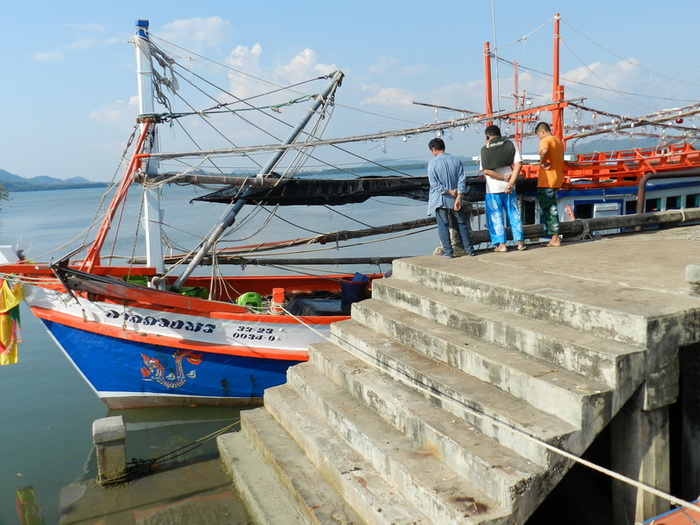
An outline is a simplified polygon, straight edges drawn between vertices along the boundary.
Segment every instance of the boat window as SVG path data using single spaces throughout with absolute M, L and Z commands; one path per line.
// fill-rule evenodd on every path
M 646 212 L 651 212 L 660 211 L 661 209 L 661 199 L 659 198 L 652 198 L 646 200 L 645 209 Z
M 593 203 L 579 203 L 581 202 L 575 204 L 574 209 L 575 214 L 576 218 L 583 219 L 593 218 Z
M 691 208 L 700 206 L 700 195 L 696 194 L 692 194 L 690 195 L 686 195 L 686 200 L 685 207 L 687 208 Z
M 680 209 L 682 207 L 681 198 L 680 196 L 673 196 L 671 197 L 667 197 L 666 202 L 666 210 L 676 209 Z
M 625 214 L 632 214 L 636 213 L 637 200 L 627 200 L 625 203 Z

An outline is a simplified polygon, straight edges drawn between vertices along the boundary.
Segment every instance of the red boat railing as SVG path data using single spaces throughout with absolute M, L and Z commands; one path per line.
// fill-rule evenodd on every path
M 565 175 L 562 189 L 587 189 L 613 187 L 636 186 L 646 174 L 681 171 L 693 168 L 700 168 L 700 150 L 696 149 L 689 143 L 671 145 L 660 148 L 651 148 L 580 154 L 575 156 L 574 160 L 565 162 Z M 526 178 L 537 178 L 539 164 L 525 164 L 522 171 Z

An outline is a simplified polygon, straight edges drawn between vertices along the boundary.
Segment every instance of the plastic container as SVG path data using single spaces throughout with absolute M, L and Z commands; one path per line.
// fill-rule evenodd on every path
M 367 288 L 369 281 L 355 281 L 347 279 L 341 279 L 340 283 L 341 287 L 341 300 L 345 303 L 352 303 L 361 301 L 366 298 Z
M 257 308 L 259 309 L 262 308 L 262 299 L 261 295 L 255 292 L 250 292 L 242 294 L 236 301 L 236 305 L 237 304 L 241 306 Z

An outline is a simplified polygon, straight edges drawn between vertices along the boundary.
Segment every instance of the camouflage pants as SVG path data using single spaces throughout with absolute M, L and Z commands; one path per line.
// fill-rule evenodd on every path
M 544 231 L 545 235 L 559 235 L 559 222 L 557 206 L 557 189 L 551 188 L 538 188 L 538 197 L 540 206 L 541 218 L 541 222 L 544 226 Z

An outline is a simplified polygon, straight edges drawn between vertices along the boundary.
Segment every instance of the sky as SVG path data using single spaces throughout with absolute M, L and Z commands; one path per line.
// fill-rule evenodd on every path
M 623 115 L 647 114 L 655 109 L 686 106 L 700 97 L 700 81 L 696 33 L 684 20 L 700 20 L 700 1 L 679 0 L 661 11 L 658 2 L 593 0 L 586 2 L 486 0 L 446 0 L 436 3 L 405 0 L 401 2 L 356 0 L 343 2 L 263 1 L 259 2 L 156 0 L 146 2 L 52 1 L 3 2 L 0 41 L 2 121 L 0 128 L 0 168 L 23 177 L 50 176 L 64 179 L 76 176 L 99 182 L 112 179 L 137 113 L 134 51 L 130 41 L 136 19 L 149 19 L 151 34 L 214 60 L 234 64 L 240 69 L 284 83 L 341 69 L 346 75 L 337 100 L 368 112 L 379 111 L 401 116 L 402 121 L 419 124 L 450 117 L 450 113 L 414 104 L 420 102 L 476 111 L 484 108 L 483 47 L 488 40 L 503 58 L 520 63 L 519 86 L 538 102 L 551 92 L 552 21 L 556 12 L 561 15 L 561 73 L 568 97 L 586 97 L 586 104 Z M 494 70 L 500 80 L 494 90 L 497 108 L 513 109 L 513 69 L 501 62 Z M 464 155 L 475 155 L 483 137 L 469 129 L 463 138 L 454 137 L 447 150 Z M 409 151 L 376 151 L 377 157 L 427 157 L 427 137 Z M 357 132 L 341 123 L 332 129 L 335 136 Z

